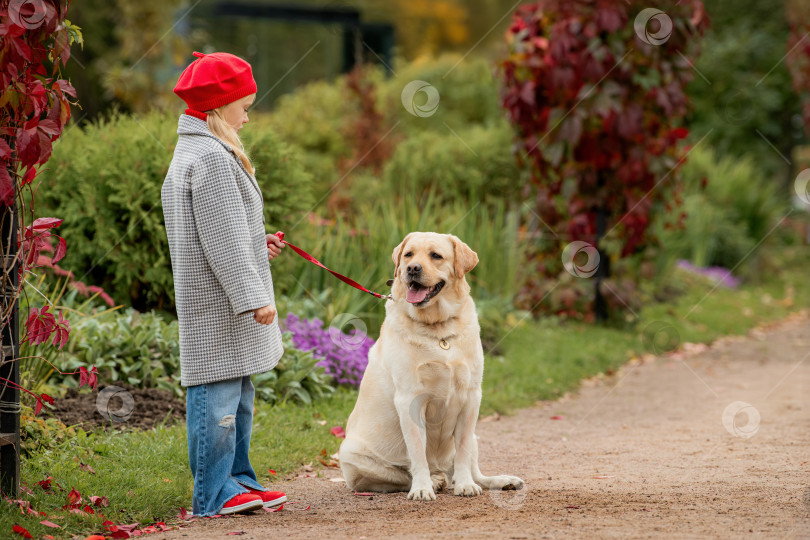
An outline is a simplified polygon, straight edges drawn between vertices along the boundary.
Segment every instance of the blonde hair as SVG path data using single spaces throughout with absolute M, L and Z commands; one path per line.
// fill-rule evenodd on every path
M 246 169 L 250 174 L 255 176 L 255 170 L 238 135 L 237 131 L 225 120 L 222 114 L 222 107 L 205 112 L 207 115 L 207 125 L 212 134 L 219 138 L 223 141 L 230 145 Z

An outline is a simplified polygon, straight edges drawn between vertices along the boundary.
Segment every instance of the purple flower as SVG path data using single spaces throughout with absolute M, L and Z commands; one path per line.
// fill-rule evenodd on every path
M 677 264 L 679 267 L 691 272 L 708 277 L 712 281 L 725 287 L 734 289 L 738 287 L 740 283 L 740 280 L 732 275 L 730 270 L 716 266 L 704 268 L 698 267 L 685 260 L 679 260 Z
M 323 328 L 323 321 L 316 318 L 309 320 L 301 318 L 292 313 L 288 313 L 286 320 L 282 324 L 283 330 L 291 332 L 294 347 L 306 351 L 311 351 L 314 357 L 321 359 L 316 365 L 324 367 L 327 374 L 340 384 L 358 387 L 368 363 L 368 352 L 375 341 L 367 336 L 364 332 L 354 329 L 348 333 L 343 333 L 339 329 L 332 327 Z

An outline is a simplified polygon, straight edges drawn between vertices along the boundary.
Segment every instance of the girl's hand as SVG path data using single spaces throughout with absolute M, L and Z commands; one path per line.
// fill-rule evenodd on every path
M 254 318 L 258 323 L 262 324 L 267 325 L 271 324 L 274 320 L 277 312 L 274 306 L 268 305 L 263 307 L 255 309 L 253 312 L 254 314 Z
M 275 234 L 267 234 L 266 237 L 267 241 L 269 261 L 280 255 L 281 251 L 285 245 Z

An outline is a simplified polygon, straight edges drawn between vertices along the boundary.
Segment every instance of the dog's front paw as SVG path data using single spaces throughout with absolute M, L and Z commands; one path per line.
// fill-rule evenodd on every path
M 409 500 L 426 501 L 436 500 L 436 495 L 431 485 L 424 487 L 412 487 L 407 497 Z
M 474 483 L 460 484 L 457 483 L 454 488 L 454 494 L 458 496 L 475 496 L 479 495 L 483 492 L 482 488 L 478 485 Z

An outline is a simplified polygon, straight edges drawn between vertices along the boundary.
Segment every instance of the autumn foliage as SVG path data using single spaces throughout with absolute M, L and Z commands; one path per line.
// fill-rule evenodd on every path
M 679 142 L 689 134 L 681 123 L 689 108 L 684 87 L 694 77 L 690 59 L 696 54 L 699 38 L 709 23 L 701 1 L 628 3 L 623 0 L 542 0 L 518 7 L 506 36 L 510 55 L 498 65 L 503 84 L 502 103 L 515 130 L 519 162 L 529 170 L 531 179 L 531 204 L 540 235 L 531 262 L 538 271 L 521 301 L 529 308 L 588 318 L 593 314 L 593 297 L 583 279 L 573 279 L 563 268 L 560 254 L 570 242 L 581 241 L 597 247 L 602 266 L 612 263 L 613 275 L 622 270 L 621 262 L 656 246 L 649 229 L 653 219 L 670 207 L 675 172 L 685 153 Z M 617 307 L 633 304 L 632 288 L 615 281 L 605 297 Z M 658 14 L 647 21 L 645 14 Z M 656 12 L 641 10 L 656 7 Z
M 806 3 L 795 0 L 787 3 L 787 11 L 790 28 L 785 59 L 788 68 L 790 72 L 794 88 L 801 101 L 803 119 L 806 133 L 810 134 L 810 7 Z
M 53 144 L 60 136 L 71 114 L 69 97 L 76 98 L 76 92 L 70 83 L 60 77 L 60 70 L 70 58 L 70 44 L 81 40 L 81 31 L 65 19 L 69 3 L 58 0 L 27 1 L 13 0 L 0 4 L 1 68 L 2 93 L 0 99 L 0 209 L 4 220 L 17 220 L 17 229 L 24 232 L 17 237 L 17 259 L 6 267 L 3 276 L 3 287 L 14 291 L 14 298 L 19 296 L 22 287 L 12 285 L 13 267 L 17 268 L 19 285 L 33 267 L 59 268 L 55 264 L 66 255 L 66 241 L 51 231 L 62 223 L 61 219 L 49 217 L 33 219 L 35 184 L 38 171 L 49 159 Z M 42 308 L 31 308 L 25 323 L 27 340 L 34 344 L 50 342 L 53 346 L 64 347 L 69 336 L 70 326 L 62 311 L 51 313 L 48 304 Z M 53 399 L 45 394 L 35 394 L 4 378 L 3 383 L 12 385 L 32 395 L 36 400 L 35 414 L 40 412 L 44 402 L 53 403 Z M 81 368 L 81 384 L 96 385 L 96 369 Z M 10 325 L 15 302 L 3 306 L 2 328 Z M 0 244 L 3 253 L 11 252 L 2 237 Z M 52 257 L 42 252 L 54 252 Z M 55 248 L 51 239 L 57 240 Z M 32 221 L 26 227 L 26 219 Z

